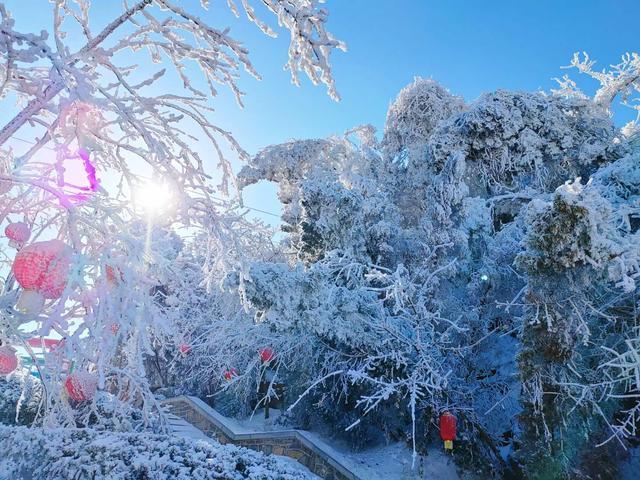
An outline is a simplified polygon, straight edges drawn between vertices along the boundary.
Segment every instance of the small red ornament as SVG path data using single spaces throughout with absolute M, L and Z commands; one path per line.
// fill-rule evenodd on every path
M 18 360 L 15 349 L 7 345 L 2 345 L 4 346 L 0 346 L 0 375 L 8 375 L 16 369 L 18 365 Z
M 97 391 L 97 380 L 94 374 L 86 372 L 74 372 L 67 377 L 65 383 L 65 388 L 69 397 L 70 398 L 75 401 L 80 402 L 91 400 Z
M 12 269 L 17 281 L 24 289 L 16 306 L 17 309 L 26 313 L 39 313 L 46 299 L 55 299 L 60 297 L 66 287 L 71 260 L 71 248 L 59 240 L 46 241 L 33 243 L 19 250 L 14 261 Z
M 14 222 L 6 226 L 5 230 L 5 234 L 9 241 L 9 245 L 14 248 L 19 249 L 27 242 L 30 237 L 31 233 L 29 226 L 23 222 Z
M 179 345 L 179 351 L 184 355 L 186 355 L 190 353 L 191 351 L 191 346 L 185 343 L 183 343 Z
M 112 323 L 110 327 L 111 332 L 115 335 L 116 334 L 117 334 L 120 328 L 120 325 L 117 323 Z
M 456 430 L 457 424 L 456 417 L 450 413 L 445 411 L 440 418 L 440 434 L 441 438 L 444 442 L 444 446 L 445 450 L 453 450 L 453 442 L 456 438 Z
M 122 281 L 124 281 L 124 275 L 122 271 L 121 271 L 119 267 L 110 265 L 106 265 L 105 270 L 107 282 L 111 285 L 116 285 Z
M 261 349 L 259 353 L 260 354 L 260 358 L 263 363 L 268 363 L 272 361 L 275 357 L 275 353 L 273 349 L 269 347 L 264 347 L 266 348 Z
M 225 380 L 230 381 L 235 377 L 239 374 L 238 373 L 237 369 L 233 368 L 230 368 L 224 372 L 224 376 Z

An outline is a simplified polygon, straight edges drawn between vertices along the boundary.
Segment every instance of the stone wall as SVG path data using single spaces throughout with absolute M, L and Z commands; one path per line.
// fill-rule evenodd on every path
M 310 471 L 326 480 L 361 480 L 344 463 L 344 459 L 340 458 L 329 447 L 305 432 L 296 430 L 289 430 L 249 433 L 234 432 L 232 426 L 228 424 L 228 420 L 199 399 L 194 397 L 182 396 L 163 401 L 174 415 L 181 417 L 208 435 L 223 444 L 229 443 L 270 454 L 289 456 L 307 467 Z

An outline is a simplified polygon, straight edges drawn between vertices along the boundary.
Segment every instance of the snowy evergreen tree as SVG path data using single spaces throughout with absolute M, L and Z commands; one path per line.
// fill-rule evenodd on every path
M 496 91 L 467 104 L 431 80 L 418 79 L 402 91 L 389 110 L 383 139 L 377 142 L 374 129 L 368 125 L 328 139 L 293 141 L 262 150 L 238 176 L 241 188 L 263 179 L 277 183 L 283 207 L 283 229 L 286 233 L 284 260 L 245 264 L 228 285 L 235 286 L 258 326 L 271 332 L 270 344 L 279 349 L 278 368 L 295 373 L 293 382 L 307 386 L 293 408 L 301 402 L 314 412 L 336 412 L 331 421 L 344 428 L 368 429 L 367 417 L 377 410 L 387 412 L 371 420 L 391 433 L 399 414 L 414 442 L 445 409 L 460 416 L 468 451 L 478 453 L 494 468 L 537 479 L 590 474 L 589 452 L 596 447 L 614 471 L 621 457 L 602 443 L 636 435 L 637 415 L 634 354 L 637 344 L 635 304 L 638 248 L 635 179 L 638 174 L 634 123 L 617 130 L 608 111 L 616 88 L 626 101 L 637 84 L 633 55 L 623 58 L 623 65 L 600 77 L 603 87 L 590 99 L 566 77 L 552 94 Z M 592 72 L 577 60 L 573 62 L 583 71 Z M 352 408 L 359 408 L 362 417 L 353 417 Z M 352 418 L 346 425 L 336 419 Z

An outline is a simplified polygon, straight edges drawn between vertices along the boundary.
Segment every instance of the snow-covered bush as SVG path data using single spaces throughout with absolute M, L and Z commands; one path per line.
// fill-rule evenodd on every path
M 27 372 L 22 370 L 17 370 L 6 376 L 0 376 L 0 424 L 5 424 L 9 425 L 16 424 L 28 425 L 35 420 L 38 414 L 38 410 L 43 407 L 40 403 L 42 399 L 42 389 L 41 382 Z
M 37 478 L 43 480 L 58 480 L 86 478 L 104 480 L 116 478 L 126 480 L 161 479 L 232 480 L 248 479 L 255 480 L 302 480 L 309 477 L 277 458 L 243 448 L 169 436 L 146 433 L 102 433 L 87 429 L 49 429 L 0 426 L 0 478 Z

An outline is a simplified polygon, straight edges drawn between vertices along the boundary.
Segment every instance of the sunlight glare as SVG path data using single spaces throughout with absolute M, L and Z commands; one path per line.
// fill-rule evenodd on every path
M 135 201 L 138 207 L 148 214 L 153 215 L 161 213 L 166 213 L 166 211 L 170 206 L 174 199 L 174 196 L 171 187 L 165 183 L 151 181 L 144 185 L 136 192 Z

